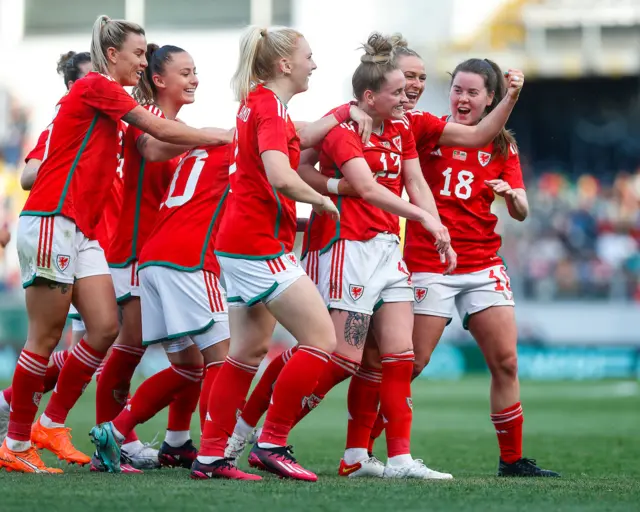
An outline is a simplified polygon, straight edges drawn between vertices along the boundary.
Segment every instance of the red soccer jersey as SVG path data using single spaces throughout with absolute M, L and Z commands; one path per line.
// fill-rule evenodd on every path
M 410 122 L 412 131 L 415 139 L 416 147 L 419 155 L 426 153 L 430 153 L 433 148 L 437 145 L 446 125 L 446 121 L 439 118 L 427 112 L 421 111 L 410 111 L 405 114 Z
M 194 271 L 202 269 L 213 272 L 219 277 L 220 273 L 218 262 L 214 254 L 213 246 L 219 222 L 223 215 L 225 199 L 229 188 L 229 167 L 231 152 L 231 145 L 202 147 L 192 150 L 181 162 L 176 170 L 169 188 L 164 198 L 153 229 L 140 254 L 139 268 L 155 265 L 173 268 L 184 271 Z
M 401 175 L 402 161 L 418 157 L 413 136 L 407 118 L 401 120 L 388 120 L 384 122 L 382 135 L 372 134 L 369 144 L 363 145 L 358 134 L 357 124 L 351 121 L 342 124 L 332 129 L 322 142 L 320 154 L 320 171 L 327 176 L 341 178 L 340 168 L 349 160 L 360 157 L 365 159 L 377 182 L 401 197 L 403 182 Z M 370 204 L 358 197 L 332 196 L 341 214 L 340 220 L 336 223 L 327 215 L 319 216 L 312 214 L 309 221 L 309 227 L 303 247 L 307 250 L 319 250 L 324 253 L 338 239 L 365 241 L 385 232 L 399 235 L 399 216 L 387 212 Z
M 426 154 L 420 155 L 423 174 L 433 193 L 442 223 L 447 227 L 451 235 L 452 245 L 458 256 L 458 263 L 455 273 L 460 274 L 474 272 L 502 262 L 497 252 L 501 244 L 501 237 L 494 232 L 498 218 L 490 212 L 495 195 L 484 180 L 503 179 L 513 188 L 525 188 L 516 148 L 510 147 L 508 159 L 492 154 L 494 148 L 491 144 L 481 149 L 439 147 Z M 407 221 L 404 257 L 410 272 L 423 272 L 442 273 L 446 268 L 434 247 L 434 239 L 419 223 Z
M 25 163 L 32 159 L 36 159 L 41 161 L 45 158 L 45 153 L 49 136 L 49 126 L 40 134 L 35 147 L 29 152 L 25 158 Z
M 124 186 L 122 206 L 115 232 L 112 237 L 107 259 L 110 266 L 118 268 L 124 267 L 137 259 L 144 244 L 153 227 L 161 202 L 170 183 L 176 167 L 180 161 L 179 157 L 163 162 L 147 162 L 138 151 L 137 144 L 138 139 L 144 132 L 133 126 L 126 131 L 124 146 Z M 149 105 L 144 107 L 158 117 L 164 118 L 164 114 L 158 107 Z
M 117 165 L 117 156 L 115 150 L 118 134 L 118 121 L 138 105 L 117 82 L 106 76 L 92 72 L 82 79 L 77 81 L 66 96 L 61 99 L 58 112 L 49 130 L 48 153 L 41 166 L 33 187 L 21 215 L 47 216 L 60 214 L 72 219 L 86 237 L 95 238 L 95 228 L 101 217 L 104 204 L 109 192 Z
M 287 112 L 287 108 L 271 90 L 259 84 L 241 104 L 237 115 L 234 145 L 235 149 L 229 171 L 230 189 L 226 213 L 222 221 L 216 241 L 216 254 L 229 257 L 269 259 L 293 250 L 296 232 L 296 203 L 278 192 L 268 181 L 261 157 L 262 152 L 272 150 L 279 151 L 288 156 L 290 168 L 297 172 L 300 155 L 300 142 L 294 125 Z

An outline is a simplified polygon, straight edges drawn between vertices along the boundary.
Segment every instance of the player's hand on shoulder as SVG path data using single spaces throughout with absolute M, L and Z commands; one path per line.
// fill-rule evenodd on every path
M 369 142 L 373 127 L 372 128 L 373 121 L 371 117 L 365 112 L 356 105 L 351 104 L 350 109 L 350 118 L 358 124 L 358 133 L 362 140 L 363 144 L 367 144 Z

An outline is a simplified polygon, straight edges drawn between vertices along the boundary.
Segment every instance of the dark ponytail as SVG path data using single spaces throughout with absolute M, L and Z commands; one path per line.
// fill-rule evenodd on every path
M 79 65 L 85 63 L 90 63 L 91 61 L 90 52 L 85 52 L 77 53 L 73 51 L 70 51 L 61 55 L 57 64 L 57 73 L 63 76 L 64 84 L 68 89 L 68 83 L 77 81 L 80 77 L 80 70 Z
M 166 64 L 172 60 L 171 54 L 182 53 L 186 50 L 175 46 L 167 45 L 160 47 L 156 44 L 150 42 L 147 46 L 146 57 L 148 64 L 138 83 L 133 90 L 133 96 L 140 105 L 145 105 L 154 104 L 157 98 L 157 90 L 153 80 L 153 75 L 160 75 L 164 74 Z
M 460 63 L 455 69 L 452 74 L 452 83 L 458 72 L 467 72 L 477 74 L 483 77 L 485 86 L 488 92 L 494 95 L 492 103 L 485 110 L 485 115 L 491 112 L 500 102 L 505 96 L 507 92 L 507 84 L 501 69 L 496 63 L 488 59 L 479 59 L 473 58 Z M 503 127 L 501 131 L 494 140 L 494 149 L 493 153 L 507 159 L 509 155 L 510 146 L 517 152 L 517 144 L 513 132 Z

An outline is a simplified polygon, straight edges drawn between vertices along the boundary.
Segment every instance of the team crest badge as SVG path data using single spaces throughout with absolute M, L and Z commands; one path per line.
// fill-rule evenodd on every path
M 488 165 L 491 160 L 491 154 L 486 152 L 480 151 L 478 153 L 478 159 L 480 164 L 484 167 Z
M 58 254 L 55 261 L 57 267 L 60 271 L 61 272 L 65 272 L 68 267 L 69 267 L 70 261 L 70 255 L 66 255 Z
M 421 303 L 426 297 L 428 292 L 428 289 L 423 287 L 416 287 L 414 290 L 414 296 L 415 300 L 417 303 Z
M 33 395 L 33 402 L 35 406 L 39 407 L 43 393 L 41 392 L 35 392 Z
M 114 388 L 113 393 L 113 397 L 116 402 L 124 406 L 127 402 L 128 396 L 128 392 L 123 390 L 115 390 Z
M 313 410 L 314 408 L 318 406 L 321 400 L 317 395 L 311 394 L 311 395 L 302 399 L 302 409 L 308 408 L 309 410 Z
M 354 301 L 356 301 L 362 297 L 364 290 L 364 286 L 360 285 L 349 285 L 349 293 L 351 297 Z
M 402 140 L 401 136 L 397 136 L 392 139 L 392 141 L 393 143 L 400 152 L 402 152 Z
M 298 265 L 297 259 L 295 255 L 296 254 L 290 253 L 286 255 L 286 256 L 291 263 L 295 266 L 299 266 Z

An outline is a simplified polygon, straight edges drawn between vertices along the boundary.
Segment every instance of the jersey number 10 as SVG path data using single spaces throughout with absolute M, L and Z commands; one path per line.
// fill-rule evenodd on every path
M 455 196 L 461 199 L 468 199 L 471 195 L 472 191 L 471 186 L 474 180 L 474 176 L 472 172 L 464 170 L 458 171 L 457 179 L 458 181 L 454 189 Z M 444 196 L 451 196 L 451 184 L 452 168 L 448 168 L 442 173 L 445 178 L 445 182 L 440 194 Z

